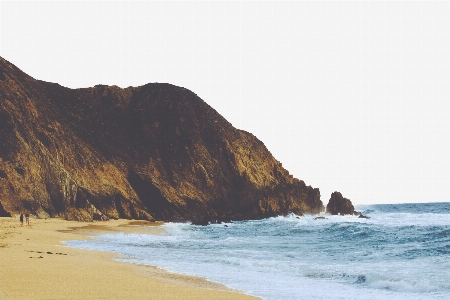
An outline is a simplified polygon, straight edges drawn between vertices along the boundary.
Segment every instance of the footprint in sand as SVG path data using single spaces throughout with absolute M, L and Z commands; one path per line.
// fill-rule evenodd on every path
M 51 254 L 62 255 L 66 255 L 68 254 L 62 253 L 53 253 L 49 251 L 47 251 L 46 254 Z M 43 253 L 45 252 L 39 251 L 34 251 L 30 250 L 32 251 L 27 251 L 30 252 Z M 32 258 L 34 257 L 29 257 Z M 44 257 L 39 257 L 42 258 Z

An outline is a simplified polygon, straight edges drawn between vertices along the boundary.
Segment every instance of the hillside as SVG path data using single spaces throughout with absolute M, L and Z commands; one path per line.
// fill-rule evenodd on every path
M 294 212 L 298 214 L 317 213 L 323 210 L 319 189 L 308 186 L 302 181 L 292 177 L 271 154 L 262 142 L 250 133 L 236 129 L 218 113 L 195 94 L 187 89 L 168 84 L 150 83 L 143 86 L 123 89 L 115 86 L 98 85 L 91 88 L 71 89 L 52 83 L 35 80 L 4 59 L 0 57 L 0 215 L 8 215 L 27 211 L 40 216 L 57 216 L 78 220 L 92 220 L 94 213 L 102 213 L 111 218 L 129 218 L 170 221 L 191 221 L 199 223 L 210 221 L 256 219 Z

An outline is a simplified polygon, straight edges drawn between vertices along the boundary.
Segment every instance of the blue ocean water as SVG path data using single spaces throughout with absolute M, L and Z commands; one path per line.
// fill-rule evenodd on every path
M 357 206 L 356 208 L 372 218 L 362 219 L 352 216 L 326 216 L 327 219 L 314 220 L 314 216 L 301 216 L 289 215 L 254 221 L 246 221 L 206 226 L 195 226 L 183 223 L 167 223 L 163 225 L 164 235 L 114 233 L 96 236 L 90 241 L 70 241 L 65 243 L 72 247 L 110 251 L 127 255 L 125 262 L 153 265 L 172 272 L 201 276 L 263 299 L 387 299 L 450 299 L 450 203 L 428 203 L 424 204 L 401 204 Z

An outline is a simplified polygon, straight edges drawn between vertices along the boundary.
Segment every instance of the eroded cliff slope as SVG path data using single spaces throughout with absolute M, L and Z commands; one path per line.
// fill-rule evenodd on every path
M 69 219 L 90 220 L 97 211 L 110 217 L 139 218 L 172 221 L 190 220 L 195 222 L 231 219 L 254 219 L 289 213 L 317 213 L 323 209 L 319 191 L 292 177 L 257 138 L 248 132 L 236 129 L 219 114 L 191 91 L 168 84 L 155 83 L 123 89 L 115 86 L 98 86 L 82 89 L 69 89 L 56 84 L 35 80 L 0 57 L 0 213 L 4 215 L 27 211 L 43 216 L 62 216 Z

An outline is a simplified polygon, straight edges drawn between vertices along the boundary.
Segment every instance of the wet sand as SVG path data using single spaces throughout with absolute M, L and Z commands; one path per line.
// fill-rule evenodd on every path
M 18 217 L 14 218 L 0 218 L 0 299 L 160 299 L 258 299 L 229 289 L 223 285 L 211 282 L 199 277 L 174 274 L 154 267 L 130 264 L 116 261 L 118 254 L 98 251 L 69 248 L 60 242 L 70 240 L 87 240 L 90 236 L 104 232 L 112 232 L 162 234 L 163 230 L 158 224 L 143 221 L 114 220 L 103 222 L 86 223 L 68 221 L 57 219 L 30 219 L 30 225 L 21 227 Z

